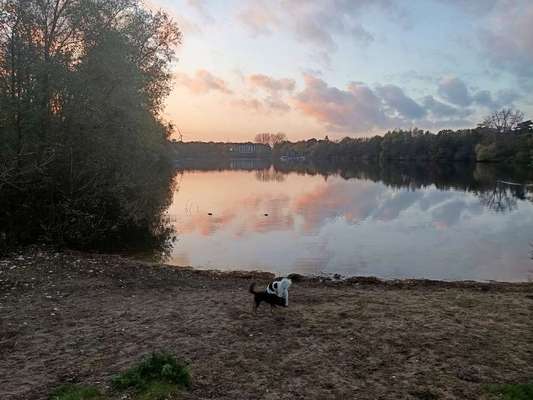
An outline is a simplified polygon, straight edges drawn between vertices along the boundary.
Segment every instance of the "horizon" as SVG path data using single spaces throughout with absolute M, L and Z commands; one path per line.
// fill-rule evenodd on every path
M 530 118 L 533 113 L 533 26 L 527 22 L 533 18 L 533 3 L 526 0 L 420 1 L 406 2 L 390 0 L 370 1 L 305 1 L 289 0 L 248 2 L 236 0 L 222 3 L 206 0 L 152 0 L 146 3 L 153 9 L 163 9 L 175 19 L 183 33 L 183 41 L 178 50 L 178 60 L 173 65 L 174 85 L 162 116 L 177 127 L 186 141 L 251 142 L 259 132 L 284 132 L 291 141 L 329 136 L 332 140 L 347 136 L 354 137 L 382 135 L 389 130 L 417 128 L 434 132 L 444 129 L 472 128 L 492 111 L 505 107 L 520 109 Z

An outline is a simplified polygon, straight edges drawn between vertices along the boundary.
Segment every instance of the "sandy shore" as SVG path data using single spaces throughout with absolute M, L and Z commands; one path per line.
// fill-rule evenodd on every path
M 251 314 L 251 297 L 247 289 L 252 280 L 264 285 L 272 276 L 267 273 L 221 273 L 147 264 L 115 256 L 57 253 L 31 249 L 0 260 L 0 400 L 45 399 L 51 388 L 63 382 L 80 382 L 97 385 L 105 389 L 111 376 L 152 350 L 167 349 L 190 363 L 194 386 L 183 398 L 192 399 L 483 399 L 483 386 L 489 383 L 525 383 L 533 379 L 533 284 L 474 283 L 419 281 L 382 282 L 374 279 L 357 279 L 341 282 L 306 279 L 295 282 L 290 292 L 290 307 L 271 313 L 269 307 L 260 308 L 257 315 Z

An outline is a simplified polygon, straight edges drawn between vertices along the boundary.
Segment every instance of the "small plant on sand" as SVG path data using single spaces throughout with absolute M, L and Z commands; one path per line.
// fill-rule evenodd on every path
M 139 363 L 126 371 L 116 376 L 112 380 L 112 385 L 115 390 L 120 390 L 133 389 L 137 394 L 138 400 L 155 400 L 164 399 L 174 394 L 181 388 L 186 388 L 190 387 L 191 381 L 189 370 L 185 364 L 177 360 L 172 354 L 165 352 L 154 353 L 140 361 Z
M 493 398 L 501 400 L 529 400 L 533 399 L 533 382 L 528 384 L 512 384 L 494 385 L 490 385 L 486 387 L 487 392 L 493 395 Z
M 49 397 L 49 400 L 104 400 L 103 396 L 98 389 L 90 386 L 67 384 L 68 385 L 63 385 L 54 390 Z

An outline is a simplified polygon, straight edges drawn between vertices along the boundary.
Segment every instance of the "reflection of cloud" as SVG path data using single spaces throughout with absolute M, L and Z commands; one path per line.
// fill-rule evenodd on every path
M 212 234 L 235 219 L 236 214 L 230 210 L 225 210 L 219 215 L 214 215 L 210 216 L 205 214 L 195 214 L 190 217 L 184 222 L 178 224 L 179 234 L 186 233 L 197 232 L 204 236 L 208 236 Z
M 303 229 L 307 232 L 311 232 L 317 230 L 328 220 L 341 216 L 346 219 L 349 223 L 356 223 L 368 217 L 376 205 L 376 199 L 384 189 L 381 185 L 353 185 L 348 182 L 330 181 L 323 183 L 311 191 L 300 195 L 293 199 L 292 204 L 292 209 L 294 213 L 302 216 L 304 221 Z
M 376 204 L 377 208 L 373 215 L 374 218 L 381 221 L 390 221 L 396 219 L 402 211 L 408 208 L 423 197 L 424 193 L 420 191 L 402 191 L 394 193 L 391 198 L 387 198 L 382 204 Z
M 434 226 L 440 229 L 444 229 L 449 227 L 453 225 L 458 222 L 463 212 L 468 205 L 463 201 L 459 200 L 455 200 L 443 204 L 433 210 L 432 213 L 433 222 Z
M 196 232 L 204 236 L 209 236 L 218 231 L 226 229 L 231 225 L 235 236 L 242 236 L 250 232 L 267 232 L 275 230 L 283 230 L 290 229 L 294 223 L 292 215 L 286 215 L 283 211 L 285 207 L 289 202 L 289 197 L 285 195 L 271 196 L 260 196 L 252 195 L 239 200 L 239 204 L 230 204 L 224 209 L 216 211 L 210 216 L 205 213 L 196 213 L 182 221 L 177 222 L 177 228 L 180 234 L 186 234 Z

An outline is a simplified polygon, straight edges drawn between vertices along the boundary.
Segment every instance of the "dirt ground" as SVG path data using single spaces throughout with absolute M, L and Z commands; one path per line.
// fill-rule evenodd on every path
M 533 380 L 533 284 L 457 283 L 422 281 L 381 281 L 369 279 L 353 279 L 342 282 L 314 279 L 295 280 L 290 292 L 290 308 L 271 311 L 267 305 L 252 315 L 249 285 L 253 280 L 264 285 L 272 276 L 265 273 L 219 273 L 152 265 L 114 256 L 55 253 L 30 249 L 0 260 L 0 400 L 45 399 L 52 388 L 61 383 L 76 382 L 95 384 L 105 389 L 110 377 L 151 351 L 167 349 L 190 363 L 194 384 L 184 399 L 483 399 L 483 385 L 490 383 L 524 383 Z

